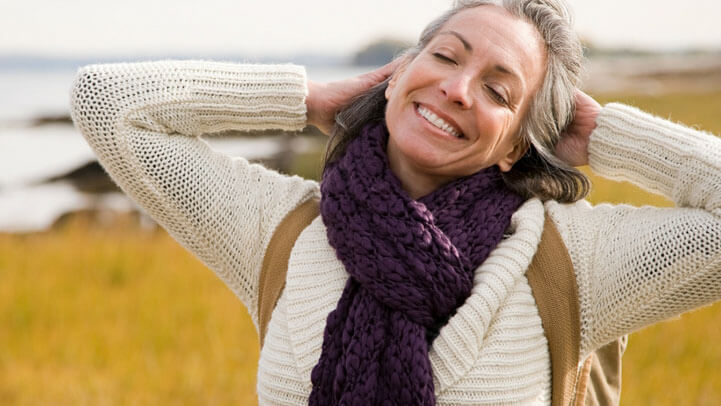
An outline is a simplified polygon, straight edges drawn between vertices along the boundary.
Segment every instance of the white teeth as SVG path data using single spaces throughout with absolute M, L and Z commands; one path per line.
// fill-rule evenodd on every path
M 432 112 L 424 107 L 419 105 L 418 110 L 419 114 L 438 128 L 443 130 L 457 138 L 461 138 L 461 133 L 452 126 Z

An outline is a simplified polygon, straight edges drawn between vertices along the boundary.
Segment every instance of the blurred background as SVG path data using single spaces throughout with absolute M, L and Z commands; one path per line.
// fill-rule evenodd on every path
M 246 312 L 235 296 L 205 267 L 182 248 L 120 192 L 97 163 L 92 152 L 71 123 L 68 110 L 69 89 L 77 67 L 91 63 L 169 59 L 201 59 L 256 63 L 289 62 L 306 65 L 310 79 L 325 81 L 352 76 L 382 64 L 413 41 L 428 22 L 451 5 L 450 0 L 417 0 L 346 2 L 327 0 L 260 2 L 237 0 L 171 0 L 109 2 L 97 0 L 0 1 L 0 404 L 156 404 L 173 403 L 254 404 L 258 339 Z M 588 62 L 583 88 L 601 102 L 620 101 L 688 125 L 721 135 L 721 3 L 715 0 L 689 0 L 681 4 L 667 0 L 650 0 L 593 2 L 572 0 L 578 30 L 586 47 Z M 624 361 L 622 404 L 712 405 L 721 403 L 721 309 L 717 304 L 633 334 Z M 204 138 L 218 150 L 317 180 L 326 139 L 311 127 L 298 134 L 243 134 Z M 628 185 L 592 176 L 594 181 L 590 201 L 665 206 L 671 202 Z

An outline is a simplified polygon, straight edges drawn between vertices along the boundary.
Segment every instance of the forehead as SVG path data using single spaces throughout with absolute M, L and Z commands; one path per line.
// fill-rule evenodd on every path
M 523 19 L 517 17 L 501 7 L 493 5 L 483 5 L 464 10 L 455 15 L 440 29 L 439 33 L 455 32 L 461 35 L 470 45 L 474 56 L 484 60 L 492 59 L 496 63 L 501 63 L 521 73 L 527 83 L 531 85 L 541 80 L 542 76 L 545 71 L 546 53 L 544 42 L 540 34 L 533 24 Z M 435 38 L 461 42 L 457 39 L 452 39 L 453 35 L 439 35 Z

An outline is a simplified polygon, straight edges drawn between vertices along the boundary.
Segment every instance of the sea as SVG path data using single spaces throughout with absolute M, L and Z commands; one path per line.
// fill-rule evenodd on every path
M 97 160 L 85 140 L 69 121 L 69 96 L 71 84 L 79 66 L 68 66 L 64 64 L 58 67 L 28 68 L 0 68 L 0 233 L 29 233 L 48 229 L 64 214 L 81 210 L 142 211 L 126 196 L 118 191 L 99 193 L 84 191 L 72 182 L 61 177 Z M 277 137 L 267 136 L 255 138 L 226 138 L 215 139 L 211 136 L 204 136 L 205 141 L 214 149 L 230 156 L 241 156 L 251 159 L 264 159 L 279 152 L 281 140 Z M 308 77 L 313 80 L 328 81 L 354 76 L 373 68 L 353 66 L 307 66 Z

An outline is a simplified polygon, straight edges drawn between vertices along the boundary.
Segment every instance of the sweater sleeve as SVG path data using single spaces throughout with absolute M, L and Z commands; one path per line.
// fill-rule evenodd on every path
M 93 149 L 101 164 L 121 189 L 162 226 L 181 244 L 218 275 L 243 302 L 257 326 L 257 294 L 260 265 L 272 232 L 290 210 L 317 193 L 317 183 L 296 177 L 285 176 L 241 158 L 233 158 L 214 151 L 198 135 L 229 130 L 254 130 L 267 129 L 300 130 L 305 126 L 305 69 L 291 65 L 248 65 L 201 61 L 158 61 L 85 66 L 78 71 L 71 90 L 71 112 L 74 123 Z
M 631 107 L 611 103 L 602 110 L 589 144 L 589 159 L 591 168 L 595 173 L 608 178 L 631 182 L 647 190 L 664 195 L 675 202 L 676 208 L 637 207 L 603 204 L 592 208 L 585 200 L 569 205 L 547 203 L 549 214 L 558 226 L 573 262 L 578 282 L 581 319 L 581 357 L 608 342 L 644 327 L 721 299 L 721 141 L 714 136 L 663 120 Z

